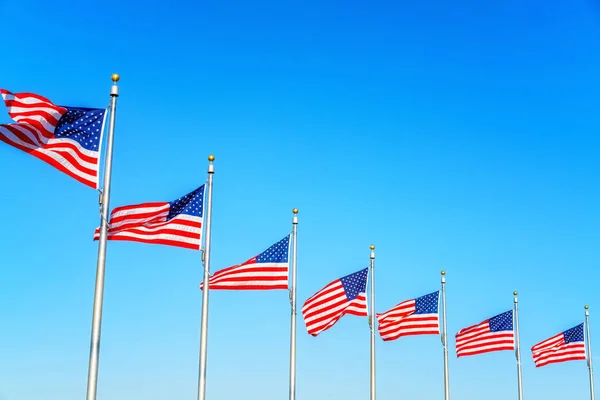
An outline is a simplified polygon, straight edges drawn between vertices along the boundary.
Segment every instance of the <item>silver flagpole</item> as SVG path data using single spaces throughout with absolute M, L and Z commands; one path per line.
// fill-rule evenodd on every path
M 590 399 L 593 400 L 595 399 L 594 381 L 593 374 L 592 351 L 591 346 L 590 325 L 589 324 L 589 308 L 586 304 L 585 309 L 585 323 L 586 327 L 587 345 L 587 351 L 588 357 L 587 362 L 589 371 L 590 385 Z
M 200 346 L 199 359 L 198 397 L 198 400 L 204 400 L 206 393 L 206 374 L 207 352 L 208 308 L 209 294 L 210 260 L 211 230 L 212 204 L 213 177 L 214 171 L 214 167 L 213 162 L 216 158 L 210 154 L 208 158 L 209 163 L 208 170 L 208 180 L 206 190 L 206 214 L 205 246 L 203 256 L 204 265 L 203 284 L 202 302 Z
M 523 399 L 522 381 L 522 368 L 521 364 L 520 341 L 519 327 L 518 308 L 518 297 L 517 299 L 518 291 L 513 291 L 514 299 L 514 305 L 515 337 L 516 335 L 515 342 L 516 346 L 515 351 L 517 365 L 518 379 L 518 399 L 521 400 Z
M 370 268 L 371 272 L 370 281 L 371 287 L 370 294 L 371 292 L 370 301 L 370 313 L 369 322 L 371 331 L 370 352 L 370 400 L 376 400 L 376 372 L 375 341 L 375 323 L 374 319 L 375 315 L 375 292 L 374 275 L 375 245 L 370 245 Z
M 119 93 L 119 89 L 117 83 L 121 77 L 117 74 L 113 74 L 111 78 L 113 82 L 110 93 L 111 99 L 111 112 L 109 122 L 109 127 L 106 152 L 104 178 L 103 190 L 100 195 L 101 217 L 96 276 L 94 300 L 91 338 L 86 400 L 95 400 L 97 392 L 98 369 L 100 344 L 105 270 L 106 252 L 109 211 L 109 206 L 111 181 L 113 146 L 117 100 Z
M 290 342 L 290 370 L 289 393 L 289 400 L 295 400 L 296 396 L 296 287 L 297 265 L 297 239 L 298 209 L 294 207 L 293 211 L 294 217 L 293 215 L 292 248 L 292 276 L 290 297 L 291 309 L 291 319 Z
M 445 400 L 449 400 L 449 379 L 448 356 L 447 327 L 446 318 L 446 291 L 445 287 L 446 283 L 445 273 L 446 273 L 443 269 L 441 272 L 441 295 L 443 315 L 443 331 L 441 340 L 443 345 L 444 353 L 444 392 Z

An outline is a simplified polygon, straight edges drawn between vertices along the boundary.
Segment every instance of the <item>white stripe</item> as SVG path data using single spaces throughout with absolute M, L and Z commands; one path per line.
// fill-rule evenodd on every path
M 35 112 L 43 112 L 48 114 L 54 117 L 58 121 L 63 114 L 55 109 L 47 106 L 47 103 L 39 103 L 39 107 L 20 107 L 15 105 L 7 107 L 10 114 L 19 114 Z
M 492 345 L 480 346 L 472 349 L 464 350 L 457 350 L 457 355 L 461 356 L 464 355 L 470 355 L 475 353 L 479 353 L 487 351 L 491 351 L 504 348 L 508 345 L 506 344 L 495 344 L 497 345 Z M 514 350 L 514 345 L 513 348 Z
M 322 327 L 326 325 L 330 324 L 332 319 L 335 320 L 339 316 L 350 311 L 354 311 L 363 313 L 367 312 L 366 293 L 359 293 L 357 297 L 349 303 L 345 303 L 340 306 L 317 315 L 309 319 L 305 319 L 307 327 L 312 331 L 317 327 Z M 321 322 L 315 323 L 311 323 L 313 320 L 323 318 L 325 319 Z
M 310 308 L 316 303 L 334 297 L 339 297 L 340 293 L 345 293 L 342 285 L 340 281 L 338 281 L 328 285 L 316 294 L 306 302 L 302 308 L 303 313 Z
M 113 234 L 109 233 L 108 237 L 111 238 L 117 237 L 120 238 L 139 239 L 150 240 L 163 240 L 177 242 L 182 243 L 197 244 L 199 245 L 201 241 L 200 239 L 195 239 L 177 235 L 171 234 L 140 234 L 124 231 Z
M 21 103 L 26 104 L 54 105 L 50 102 L 41 100 L 38 98 L 21 93 L 14 94 L 12 93 L 6 93 L 1 96 L 7 101 L 16 101 Z
M 165 210 L 168 212 L 170 206 L 168 202 L 164 202 L 166 203 L 158 206 L 146 206 L 141 203 L 139 207 L 133 206 L 126 206 L 133 208 L 122 209 L 116 208 L 111 215 L 111 218 L 113 218 L 141 214 L 152 213 Z M 159 201 L 155 203 L 160 203 Z
M 80 171 L 76 166 L 59 154 L 54 151 L 47 150 L 22 141 L 22 140 L 18 138 L 11 132 L 1 126 L 0 127 L 0 134 L 6 137 L 9 141 L 19 145 L 28 149 L 33 153 L 38 153 L 43 154 L 56 161 L 67 169 L 73 174 L 93 183 L 97 183 L 97 176 L 91 175 Z M 84 164 L 92 167 L 91 169 L 97 172 L 98 166 L 87 163 Z

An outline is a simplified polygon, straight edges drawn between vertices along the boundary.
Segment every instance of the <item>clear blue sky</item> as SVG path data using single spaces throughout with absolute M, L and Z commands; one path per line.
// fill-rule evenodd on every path
M 104 107 L 109 102 L 110 73 L 121 73 L 111 206 L 175 199 L 200 185 L 206 178 L 206 155 L 216 154 L 212 270 L 244 261 L 286 235 L 291 230 L 291 208 L 300 208 L 298 305 L 330 281 L 368 265 L 369 243 L 377 244 L 377 310 L 383 312 L 398 302 L 437 290 L 440 269 L 448 270 L 448 324 L 451 340 L 450 372 L 452 399 L 516 400 L 516 367 L 513 353 L 506 351 L 456 360 L 454 332 L 512 307 L 512 290 L 520 291 L 524 389 L 527 399 L 585 399 L 589 388 L 585 361 L 534 368 L 529 349 L 533 344 L 583 321 L 583 304 L 590 304 L 600 370 L 599 173 L 600 5 L 596 0 L 479 2 L 475 0 L 407 2 L 242 2 L 134 1 L 120 3 L 33 0 L 0 3 L 5 28 L 0 88 L 35 92 L 63 105 Z M 77 400 L 85 396 L 97 247 L 91 236 L 98 223 L 97 193 L 31 156 L 3 144 L 0 148 L 2 229 L 0 233 L 0 400 Z M 192 399 L 196 397 L 201 293 L 200 252 L 118 241 L 109 243 L 99 382 L 99 400 L 137 400 Z M 210 400 L 279 400 L 288 396 L 289 307 L 286 292 L 219 292 L 211 293 L 207 393 Z M 366 318 L 347 317 L 315 339 L 307 334 L 300 317 L 298 329 L 298 399 L 365 399 L 368 395 L 369 332 Z M 442 348 L 438 336 L 423 336 L 378 343 L 378 399 L 442 399 Z

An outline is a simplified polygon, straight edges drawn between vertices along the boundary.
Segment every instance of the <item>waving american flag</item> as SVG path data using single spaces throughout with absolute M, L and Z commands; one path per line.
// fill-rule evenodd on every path
M 118 207 L 112 211 L 109 223 L 107 240 L 133 241 L 152 244 L 160 244 L 199 250 L 201 245 L 201 234 L 203 222 L 203 204 L 205 184 L 179 199 L 169 202 L 154 202 Z M 93 240 L 99 240 L 99 228 L 97 228 Z
M 98 188 L 98 176 L 101 142 L 106 112 L 106 109 L 57 106 L 44 97 L 30 93 L 18 93 L 14 94 L 1 88 L 0 93 L 7 108 L 8 114 L 16 123 L 0 125 L 0 140 L 5 142 L 42 160 L 84 184 L 93 188 Z
M 348 314 L 359 316 L 368 316 L 366 300 L 366 288 L 368 272 L 368 268 L 359 271 L 335 280 L 326 286 L 306 301 L 302 308 L 302 312 L 308 332 L 311 336 L 316 336 L 320 333 L 332 327 L 343 315 Z
M 241 264 L 226 268 L 215 272 L 209 279 L 209 290 L 221 289 L 222 290 L 263 290 L 288 289 L 288 260 L 290 240 L 290 235 L 287 236 L 274 244 L 266 250 Z M 202 282 L 199 289 L 203 290 L 204 286 Z
M 584 333 L 584 325 L 581 323 L 575 327 L 571 328 L 537 344 L 532 347 L 532 354 L 536 367 L 541 367 L 553 363 L 577 360 L 586 360 L 586 355 Z

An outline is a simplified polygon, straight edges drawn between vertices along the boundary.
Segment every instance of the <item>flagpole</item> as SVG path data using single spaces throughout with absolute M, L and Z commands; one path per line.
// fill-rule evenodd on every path
M 441 287 L 443 318 L 443 326 L 442 341 L 444 352 L 444 392 L 445 400 L 449 400 L 449 380 L 448 357 L 447 329 L 446 316 L 446 291 L 445 287 L 446 283 L 445 273 L 446 273 L 443 269 L 441 272 Z
M 216 158 L 210 154 L 208 158 L 209 163 L 208 168 L 208 180 L 206 190 L 206 215 L 205 246 L 203 254 L 204 267 L 202 301 L 200 346 L 199 357 L 198 399 L 199 400 L 204 400 L 206 393 L 206 375 L 207 353 L 208 308 L 209 294 L 210 262 L 211 229 L 212 209 L 212 196 L 214 168 L 213 162 Z
M 370 301 L 370 313 L 369 322 L 371 331 L 370 350 L 370 400 L 376 400 L 376 371 L 375 364 L 376 366 L 375 349 L 375 325 L 374 321 L 375 311 L 375 292 L 374 275 L 375 245 L 370 245 L 370 268 L 371 272 L 370 281 L 371 287 L 370 294 L 371 292 Z
M 518 291 L 513 291 L 514 299 L 514 311 L 515 325 L 516 345 L 515 352 L 517 365 L 518 379 L 518 399 L 522 400 L 523 396 L 522 383 L 522 368 L 521 364 L 520 341 L 519 327 L 518 308 Z
M 111 109 L 107 142 L 103 190 L 100 195 L 101 217 L 98 251 L 96 277 L 94 299 L 90 350 L 86 400 L 95 400 L 97 392 L 98 371 L 102 316 L 104 285 L 106 253 L 108 225 L 112 166 L 113 146 L 117 101 L 119 94 L 119 90 L 117 83 L 120 79 L 119 74 L 113 74 L 111 78 L 113 82 L 110 93 L 111 99 Z
M 589 371 L 590 385 L 590 399 L 593 400 L 595 399 L 594 381 L 593 374 L 592 351 L 591 346 L 590 328 L 589 321 L 589 308 L 586 304 L 585 309 L 585 322 L 586 326 L 587 346 L 587 350 L 588 358 L 587 362 Z
M 290 341 L 290 370 L 289 393 L 289 400 L 295 400 L 296 396 L 296 287 L 297 265 L 297 239 L 298 209 L 294 207 L 293 212 L 294 216 L 292 221 L 293 225 L 292 238 L 292 271 L 291 290 L 290 294 L 291 312 Z

